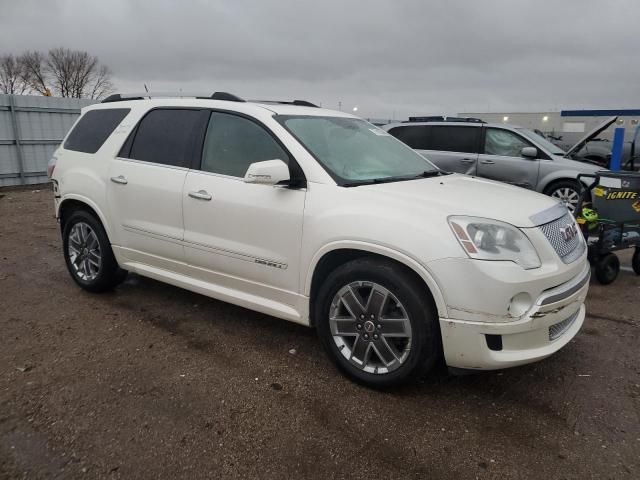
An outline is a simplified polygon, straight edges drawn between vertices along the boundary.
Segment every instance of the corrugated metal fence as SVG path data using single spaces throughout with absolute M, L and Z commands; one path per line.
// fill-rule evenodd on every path
M 0 186 L 43 183 L 47 181 L 46 170 L 47 164 L 53 153 L 77 118 L 81 108 L 96 102 L 96 100 L 16 95 L 0 95 Z

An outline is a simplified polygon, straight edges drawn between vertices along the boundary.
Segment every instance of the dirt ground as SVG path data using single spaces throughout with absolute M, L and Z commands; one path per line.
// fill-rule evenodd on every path
M 501 372 L 455 377 L 439 372 L 419 383 L 386 393 L 366 389 L 343 378 L 326 358 L 312 330 L 133 275 L 114 292 L 100 295 L 85 293 L 72 282 L 64 266 L 58 228 L 53 216 L 52 193 L 43 187 L 41 191 L 0 190 L 0 478 L 417 478 L 421 479 L 514 478 L 640 478 L 640 278 L 625 270 L 612 286 L 592 285 L 588 300 L 588 317 L 581 332 L 565 349 L 543 362 Z

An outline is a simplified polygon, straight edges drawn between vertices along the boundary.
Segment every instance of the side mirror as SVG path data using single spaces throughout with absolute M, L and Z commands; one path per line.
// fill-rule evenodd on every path
M 244 178 L 245 183 L 261 184 L 266 185 L 276 185 L 281 184 L 290 180 L 289 168 L 283 161 L 279 159 L 270 160 L 252 163 L 248 168 Z
M 532 159 L 536 159 L 538 156 L 538 152 L 537 148 L 533 147 L 523 147 L 521 151 L 521 156 L 527 158 Z

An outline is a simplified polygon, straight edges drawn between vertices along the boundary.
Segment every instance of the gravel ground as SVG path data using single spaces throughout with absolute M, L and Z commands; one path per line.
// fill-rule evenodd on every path
M 367 390 L 341 377 L 326 358 L 312 330 L 133 275 L 114 292 L 100 295 L 85 293 L 71 281 L 63 263 L 58 227 L 52 214 L 52 193 L 46 187 L 39 191 L 0 191 L 0 478 L 456 478 L 640 478 L 640 278 L 627 271 L 611 287 L 592 285 L 588 301 L 588 317 L 581 332 L 566 348 L 545 362 L 501 372 L 455 377 L 439 372 L 420 382 L 388 393 Z

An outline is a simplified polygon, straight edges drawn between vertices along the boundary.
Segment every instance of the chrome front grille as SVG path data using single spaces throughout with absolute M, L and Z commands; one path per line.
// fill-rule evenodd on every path
M 549 326 L 549 340 L 551 341 L 555 340 L 561 336 L 573 323 L 577 317 L 579 313 L 579 311 L 568 318 L 558 323 Z
M 567 264 L 573 262 L 582 255 L 586 247 L 582 234 L 579 230 L 573 217 L 568 211 L 565 215 L 553 221 L 539 227 L 563 262 Z M 571 238 L 567 240 L 563 235 L 563 229 L 571 225 L 575 225 L 577 233 Z

